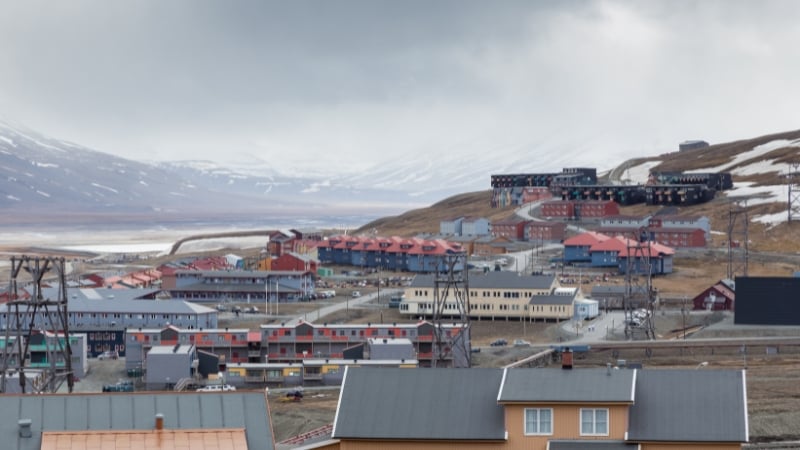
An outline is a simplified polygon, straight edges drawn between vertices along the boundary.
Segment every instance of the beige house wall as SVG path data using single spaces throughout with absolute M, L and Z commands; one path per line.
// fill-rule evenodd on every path
M 628 405 L 613 404 L 609 405 L 590 405 L 539 404 L 535 405 L 505 405 L 505 418 L 508 435 L 508 444 L 507 449 L 520 450 L 546 450 L 548 440 L 623 440 L 628 426 Z M 580 412 L 581 408 L 604 408 L 609 410 L 609 434 L 605 436 L 581 436 L 580 431 Z M 525 408 L 553 408 L 553 431 L 551 435 L 531 436 L 525 436 L 524 419 L 524 412 Z
M 470 316 L 476 318 L 504 318 L 527 319 L 531 321 L 549 319 L 568 320 L 574 315 L 574 304 L 560 305 L 529 305 L 530 298 L 539 295 L 548 295 L 553 288 L 560 287 L 555 281 L 552 286 L 546 289 L 504 289 L 500 288 L 484 289 L 469 289 Z M 404 301 L 408 306 L 408 310 L 401 308 L 401 313 L 416 316 L 429 316 L 433 314 L 433 308 L 435 289 L 431 287 L 417 288 L 405 287 Z M 450 298 L 451 308 L 444 308 L 445 315 L 449 312 L 455 315 L 459 314 L 454 299 Z

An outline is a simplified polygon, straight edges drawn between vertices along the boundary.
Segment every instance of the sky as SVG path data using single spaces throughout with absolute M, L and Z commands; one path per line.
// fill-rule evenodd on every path
M 265 161 L 283 167 L 356 172 L 400 158 L 435 159 L 445 154 L 521 154 L 546 161 L 548 153 L 577 148 L 616 159 L 675 151 L 680 141 L 699 138 L 716 143 L 797 129 L 797 102 L 800 97 L 800 1 L 682 0 L 619 1 L 345 0 L 334 1 L 206 0 L 71 1 L 0 0 L 0 117 L 23 124 L 41 133 L 135 160 Z

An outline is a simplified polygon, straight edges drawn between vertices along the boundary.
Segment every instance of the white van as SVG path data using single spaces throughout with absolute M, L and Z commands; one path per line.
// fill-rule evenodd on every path
M 236 391 L 235 386 L 227 385 L 210 385 L 200 388 L 196 389 L 197 392 L 217 392 L 232 391 Z
M 352 293 L 352 297 L 355 298 L 362 296 L 360 295 L 362 294 L 358 291 L 353 291 Z

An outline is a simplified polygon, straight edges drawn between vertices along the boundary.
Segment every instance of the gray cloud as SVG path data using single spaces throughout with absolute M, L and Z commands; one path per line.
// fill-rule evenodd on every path
M 402 1 L 168 1 L 107 2 L 99 0 L 61 2 L 0 0 L 0 113 L 52 135 L 136 159 L 225 159 L 246 153 L 290 167 L 361 169 L 393 157 L 426 157 L 445 152 L 529 152 L 533 158 L 561 149 L 578 147 L 607 154 L 611 163 L 621 155 L 658 153 L 673 149 L 681 139 L 702 138 L 716 142 L 797 128 L 795 106 L 800 76 L 800 27 L 800 3 L 791 1 L 574 1 L 564 2 Z

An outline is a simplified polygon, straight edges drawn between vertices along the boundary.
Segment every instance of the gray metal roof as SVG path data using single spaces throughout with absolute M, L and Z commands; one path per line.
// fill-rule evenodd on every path
M 520 275 L 516 272 L 504 271 L 491 271 L 483 274 L 470 274 L 468 282 L 470 289 L 548 289 L 552 287 L 555 280 L 555 275 Z M 434 276 L 430 274 L 421 274 L 414 277 L 409 287 L 434 287 Z
M 567 295 L 535 295 L 530 298 L 529 304 L 534 305 L 567 305 L 572 304 L 575 299 L 577 292 Z
M 266 398 L 264 392 L 190 393 L 161 393 L 149 392 L 130 394 L 11 395 L 0 396 L 0 442 L 4 443 L 2 448 L 12 450 L 40 450 L 43 431 L 90 431 L 153 430 L 157 412 L 164 414 L 164 429 L 244 428 L 248 446 L 252 449 L 273 449 L 273 439 Z M 31 419 L 32 438 L 19 438 L 18 425 L 19 419 Z
M 504 411 L 502 406 L 497 404 L 496 399 L 503 373 L 501 369 L 484 368 L 466 369 L 443 368 L 422 370 L 387 368 L 347 367 L 333 430 L 333 438 L 374 439 L 454 440 L 503 440 L 505 436 Z
M 507 369 L 504 381 L 497 399 L 498 402 L 580 402 L 584 403 L 601 402 L 633 402 L 634 385 L 636 374 L 636 370 L 614 370 L 589 368 L 576 370 L 554 369 L 521 369 Z
M 587 440 L 575 440 L 569 441 L 565 440 L 561 441 L 557 440 L 550 440 L 548 443 L 548 450 L 583 450 L 589 448 L 589 449 L 604 450 L 637 450 L 640 444 L 629 444 L 623 441 L 609 441 Z
M 637 370 L 636 403 L 630 408 L 628 440 L 636 441 L 664 441 L 747 442 L 748 431 L 745 378 L 745 371 L 692 369 L 688 370 Z
M 179 300 L 155 300 L 145 299 L 137 300 L 132 298 L 128 291 L 138 292 L 140 297 L 146 294 L 147 290 L 133 289 L 129 290 L 85 289 L 69 289 L 67 293 L 68 297 L 68 312 L 73 313 L 111 313 L 134 314 L 217 314 L 216 310 L 203 306 Z M 42 290 L 43 297 L 53 300 L 59 299 L 57 289 L 47 288 Z M 6 311 L 7 305 L 3 303 L 0 307 L 0 313 Z M 97 291 L 102 292 L 104 296 L 98 295 Z M 113 293 L 113 298 L 108 297 Z
M 239 270 L 204 270 L 200 271 L 196 270 L 185 269 L 185 270 L 175 270 L 176 275 L 195 275 L 199 277 L 212 278 L 225 278 L 238 279 L 242 278 L 249 279 L 265 278 L 269 277 L 272 278 L 280 276 L 293 277 L 300 277 L 308 274 L 311 272 L 285 271 L 261 271 Z
M 208 292 L 223 293 L 227 292 L 264 294 L 265 290 L 264 284 L 221 283 L 205 283 L 199 282 L 167 290 L 172 293 L 181 292 Z M 271 293 L 279 292 L 280 293 L 286 293 L 301 292 L 300 289 L 289 287 L 282 285 L 278 285 L 277 289 L 271 285 L 269 289 Z

